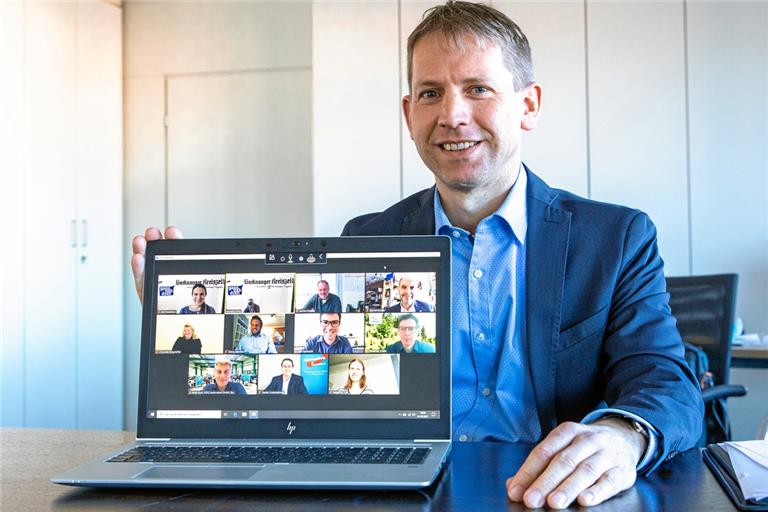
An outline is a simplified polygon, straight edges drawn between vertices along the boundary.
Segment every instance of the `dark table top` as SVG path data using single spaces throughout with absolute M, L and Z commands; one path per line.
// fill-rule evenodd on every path
M 133 440 L 132 432 L 2 428 L 0 432 L 0 510 L 179 510 L 229 511 L 234 510 L 357 510 L 361 509 L 382 510 L 521 510 L 525 507 L 507 501 L 504 483 L 517 469 L 530 449 L 531 445 L 487 443 L 455 443 L 447 467 L 432 487 L 419 491 L 398 492 L 322 491 L 229 491 L 154 489 L 94 489 L 67 487 L 50 483 L 49 478 L 84 461 L 103 454 Z M 650 511 L 685 510 L 707 511 L 736 510 L 704 464 L 699 450 L 689 450 L 668 462 L 649 477 L 640 477 L 634 487 L 592 510 Z

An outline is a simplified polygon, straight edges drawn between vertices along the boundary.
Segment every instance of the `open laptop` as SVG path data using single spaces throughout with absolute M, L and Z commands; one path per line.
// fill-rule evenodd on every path
M 435 480 L 449 453 L 451 432 L 450 241 L 447 237 L 417 236 L 409 237 L 374 237 L 150 241 L 146 255 L 137 436 L 137 442 L 51 479 L 57 484 L 101 487 L 324 488 L 406 489 L 426 487 Z

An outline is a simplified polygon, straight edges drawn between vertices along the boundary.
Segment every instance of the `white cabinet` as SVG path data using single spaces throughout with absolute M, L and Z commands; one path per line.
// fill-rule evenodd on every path
M 43 3 L 30 1 L 3 8 L 3 20 L 12 20 L 3 35 L 4 56 L 22 56 L 14 60 L 4 57 L 2 73 L 15 84 L 9 92 L 16 115 L 1 117 L 2 133 L 15 133 L 17 146 L 3 165 L 2 183 L 9 186 L 12 209 L 3 216 L 15 238 L 6 246 L 3 279 L 4 296 L 2 344 L 2 426 L 122 428 L 122 288 L 121 284 L 122 222 L 121 9 L 106 3 Z

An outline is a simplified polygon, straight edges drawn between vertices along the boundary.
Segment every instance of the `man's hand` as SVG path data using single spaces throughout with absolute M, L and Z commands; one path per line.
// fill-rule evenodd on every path
M 140 302 L 143 300 L 143 288 L 145 261 L 145 254 L 147 241 L 162 239 L 179 239 L 183 237 L 181 231 L 177 228 L 169 225 L 165 230 L 164 235 L 157 227 L 151 227 L 147 228 L 143 236 L 139 235 L 135 236 L 132 241 L 132 251 L 131 266 L 135 282 L 136 289 Z
M 538 508 L 546 505 L 551 508 L 565 508 L 575 500 L 582 506 L 596 505 L 632 486 L 636 478 L 636 465 L 646 450 L 647 440 L 623 419 L 611 417 L 586 425 L 569 422 L 559 425 L 540 443 L 533 450 L 515 476 L 507 480 L 507 491 L 509 499 L 516 502 L 522 501 L 527 507 Z

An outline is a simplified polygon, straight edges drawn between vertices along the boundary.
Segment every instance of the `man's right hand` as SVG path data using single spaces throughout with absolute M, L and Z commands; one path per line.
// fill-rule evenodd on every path
M 132 249 L 131 266 L 135 282 L 136 290 L 141 303 L 143 299 L 143 288 L 145 261 L 145 254 L 147 241 L 162 239 L 177 239 L 184 238 L 179 228 L 168 226 L 163 234 L 158 227 L 151 227 L 147 228 L 143 236 L 139 235 L 135 236 L 132 241 Z

